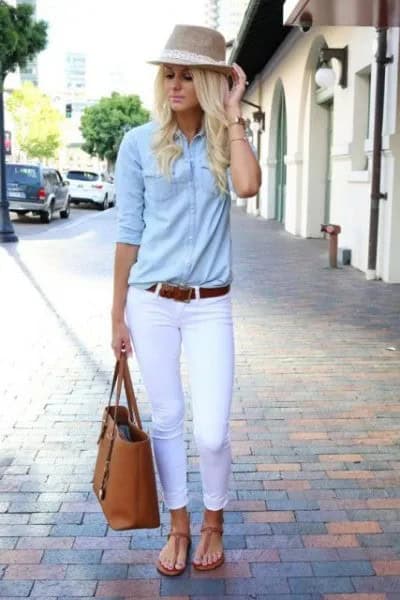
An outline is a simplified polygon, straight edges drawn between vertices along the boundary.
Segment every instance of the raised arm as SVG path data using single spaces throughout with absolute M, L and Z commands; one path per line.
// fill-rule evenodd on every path
M 231 91 L 227 92 L 225 100 L 225 106 L 226 114 L 229 124 L 229 139 L 231 155 L 231 162 L 230 166 L 232 183 L 236 193 L 239 197 L 244 198 L 251 197 L 256 195 L 261 185 L 261 170 L 256 157 L 250 144 L 246 139 L 244 126 L 240 123 L 236 124 L 232 124 L 237 118 L 241 116 L 240 102 L 245 90 L 246 78 L 244 71 L 235 63 L 233 73 L 234 85 Z

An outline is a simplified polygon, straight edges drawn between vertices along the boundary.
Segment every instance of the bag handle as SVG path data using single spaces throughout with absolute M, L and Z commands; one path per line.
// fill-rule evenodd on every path
M 117 387 L 116 396 L 116 406 L 119 406 L 122 387 L 122 383 L 124 383 L 130 420 L 136 424 L 142 430 L 142 425 L 133 386 L 128 364 L 127 359 L 126 351 L 122 349 L 120 357 L 116 362 L 112 382 L 109 398 L 108 407 L 110 407 L 115 388 L 115 385 Z
M 141 429 L 143 429 L 136 398 L 129 369 L 127 358 L 125 353 L 123 353 L 124 373 L 124 384 L 127 400 L 129 407 L 130 413 L 133 413 L 135 418 L 131 417 L 131 420 Z
M 117 409 L 116 413 L 118 414 L 118 410 L 122 388 L 122 384 L 124 384 L 127 400 L 130 421 L 135 423 L 142 431 L 142 425 L 128 365 L 126 351 L 122 349 L 120 357 L 116 362 L 113 377 L 107 410 L 106 410 L 102 428 L 98 441 L 99 442 L 105 432 L 107 417 L 115 387 L 116 385 L 116 405 Z M 99 491 L 99 499 L 104 500 L 106 492 L 106 488 L 110 472 L 111 457 L 116 436 L 117 418 L 114 418 L 110 444 L 108 450 L 105 462 L 105 466 L 101 485 Z

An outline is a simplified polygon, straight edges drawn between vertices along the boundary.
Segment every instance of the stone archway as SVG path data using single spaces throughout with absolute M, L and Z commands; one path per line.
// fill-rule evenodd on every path
M 281 79 L 276 82 L 273 96 L 271 110 L 269 140 L 268 154 L 269 158 L 267 163 L 268 167 L 268 214 L 273 218 L 284 224 L 285 220 L 286 190 L 286 180 L 287 172 L 285 159 L 287 148 L 287 130 L 286 107 L 285 92 Z
M 329 219 L 330 169 L 330 162 L 332 138 L 333 102 L 333 90 L 328 91 L 318 98 L 317 87 L 314 77 L 321 48 L 327 45 L 323 36 L 318 36 L 312 43 L 305 66 L 301 98 L 301 106 L 299 122 L 299 150 L 303 158 L 303 171 L 301 200 L 298 213 L 298 231 L 304 237 L 321 237 L 320 225 Z

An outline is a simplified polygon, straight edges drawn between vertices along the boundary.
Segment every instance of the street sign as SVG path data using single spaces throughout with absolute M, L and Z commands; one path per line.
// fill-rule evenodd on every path
M 5 154 L 9 156 L 10 155 L 12 154 L 12 141 L 11 132 L 6 130 L 5 132 L 4 130 L 4 148 Z

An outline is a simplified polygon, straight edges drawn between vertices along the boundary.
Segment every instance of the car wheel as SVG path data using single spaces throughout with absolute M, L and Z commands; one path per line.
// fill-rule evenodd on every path
M 50 223 L 53 217 L 53 204 L 51 204 L 48 211 L 40 213 L 40 219 L 41 223 L 46 223 L 46 224 Z
M 65 209 L 60 210 L 60 218 L 66 219 L 69 218 L 70 214 L 70 200 L 68 199 Z
M 100 204 L 99 205 L 99 209 L 102 210 L 107 210 L 109 207 L 109 203 L 108 196 L 107 193 L 102 203 Z

